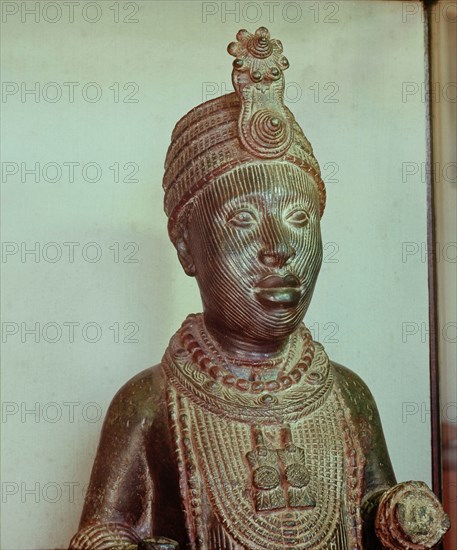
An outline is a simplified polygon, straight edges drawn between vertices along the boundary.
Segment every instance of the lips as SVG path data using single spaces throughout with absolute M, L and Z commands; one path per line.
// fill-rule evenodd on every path
M 284 288 L 296 288 L 300 287 L 300 281 L 293 275 L 289 274 L 284 276 L 274 275 L 269 275 L 260 280 L 255 288 L 263 289 Z
M 270 307 L 291 307 L 297 304 L 301 295 L 301 287 L 299 279 L 293 275 L 289 274 L 284 276 L 274 275 L 269 275 L 263 278 L 259 281 L 254 289 L 256 299 L 265 306 Z

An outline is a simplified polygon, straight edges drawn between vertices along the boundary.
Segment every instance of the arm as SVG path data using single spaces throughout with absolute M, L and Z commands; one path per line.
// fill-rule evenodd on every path
M 367 386 L 356 374 L 342 366 L 335 364 L 338 381 L 356 426 L 366 461 L 362 510 L 364 547 L 371 550 L 390 549 L 408 549 L 423 550 L 434 547 L 449 528 L 449 521 L 436 497 L 423 482 L 409 482 L 397 484 L 388 453 L 378 411 L 373 397 Z
M 70 550 L 122 549 L 153 548 L 153 546 L 144 546 L 141 540 L 152 536 L 153 482 L 147 459 L 147 446 L 151 428 L 160 405 L 160 397 L 163 387 L 162 379 L 156 369 L 150 369 L 133 378 L 115 396 L 110 406 L 104 423 L 87 493 L 78 533 L 74 536 L 70 544 Z
M 371 392 L 358 375 L 343 366 L 334 363 L 338 383 L 356 428 L 366 462 L 364 476 L 364 484 L 361 514 L 362 514 L 364 547 L 377 550 L 382 548 L 375 534 L 375 520 L 379 502 L 384 492 L 397 484 L 388 452 L 377 407 Z

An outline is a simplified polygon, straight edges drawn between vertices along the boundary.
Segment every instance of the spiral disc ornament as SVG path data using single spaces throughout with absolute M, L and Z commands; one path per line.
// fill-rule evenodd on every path
M 254 142 L 256 145 L 256 152 L 261 154 L 265 158 L 275 158 L 284 154 L 290 146 L 292 141 L 292 135 L 291 126 L 284 118 L 273 111 L 269 110 L 260 110 L 255 112 L 250 119 L 247 130 L 251 137 L 250 143 Z

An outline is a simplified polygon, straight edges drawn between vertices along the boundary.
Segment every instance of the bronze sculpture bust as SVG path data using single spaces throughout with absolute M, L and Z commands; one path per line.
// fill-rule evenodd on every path
M 232 76 L 235 92 L 195 107 L 176 124 L 165 163 L 164 187 L 169 233 L 186 274 L 196 277 L 202 298 L 203 314 L 189 316 L 171 340 L 160 365 L 142 372 L 127 383 L 114 398 L 106 418 L 79 529 L 69 546 L 73 550 L 88 550 L 172 548 L 211 550 L 313 549 L 344 550 L 388 548 L 419 550 L 435 546 L 447 530 L 448 520 L 436 498 L 422 481 L 396 484 L 373 397 L 356 374 L 330 360 L 302 323 L 310 302 L 322 261 L 320 222 L 325 206 L 325 188 L 310 144 L 283 101 L 284 71 L 289 66 L 280 45 L 263 26 L 253 34 L 241 29 L 228 51 L 235 57 Z

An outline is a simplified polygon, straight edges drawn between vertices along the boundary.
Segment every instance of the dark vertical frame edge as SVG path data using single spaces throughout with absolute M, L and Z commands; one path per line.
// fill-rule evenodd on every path
M 432 118 L 434 113 L 432 96 L 429 92 L 426 105 L 427 111 L 427 177 L 426 181 L 427 189 L 427 234 L 428 268 L 429 320 L 429 350 L 431 425 L 432 477 L 432 488 L 438 498 L 442 500 L 442 471 L 440 400 L 439 392 L 438 343 L 439 332 L 438 325 L 437 277 L 436 268 L 436 243 L 435 204 L 434 187 L 436 183 L 434 170 L 433 129 L 433 122 Z M 434 70 L 432 63 L 431 8 L 438 0 L 422 0 L 424 5 L 425 21 L 424 31 L 425 35 L 425 50 L 424 54 L 425 70 L 425 85 L 432 89 L 432 81 Z

